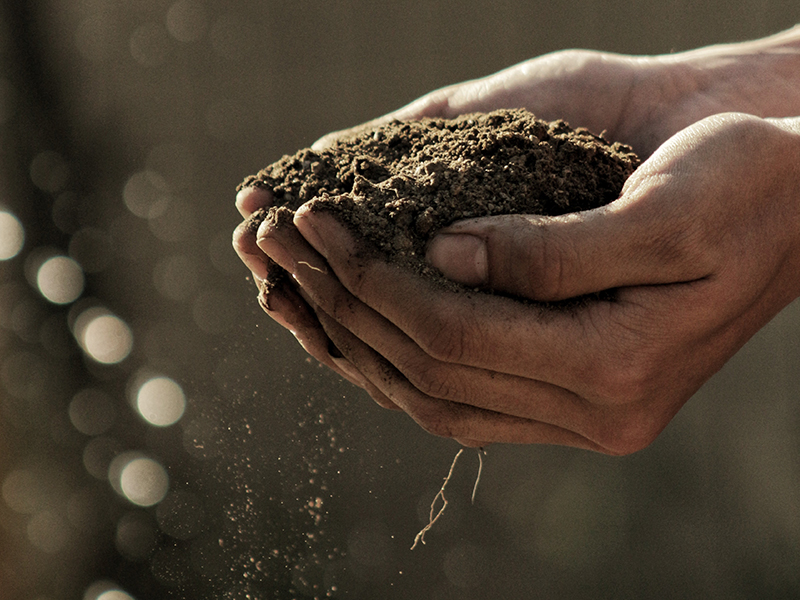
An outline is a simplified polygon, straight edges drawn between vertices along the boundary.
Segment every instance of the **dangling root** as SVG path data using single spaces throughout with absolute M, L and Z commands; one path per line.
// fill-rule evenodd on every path
M 452 462 L 448 473 L 439 491 L 431 503 L 430 510 L 429 522 L 415 537 L 411 550 L 414 550 L 419 543 L 425 544 L 425 535 L 433 526 L 443 513 L 448 503 L 444 493 L 445 488 L 452 477 L 456 463 L 463 452 L 465 448 L 460 448 L 456 454 Z M 472 501 L 473 505 L 481 475 L 483 466 L 483 459 L 482 457 L 485 452 L 484 448 L 478 448 L 479 465 L 478 472 L 472 493 Z M 443 503 L 437 512 L 435 512 L 435 506 L 440 497 Z
M 478 448 L 478 453 L 479 465 L 477 474 L 472 493 L 471 502 L 474 506 L 475 498 L 476 494 L 481 477 L 483 466 L 483 455 L 486 453 L 483 447 Z

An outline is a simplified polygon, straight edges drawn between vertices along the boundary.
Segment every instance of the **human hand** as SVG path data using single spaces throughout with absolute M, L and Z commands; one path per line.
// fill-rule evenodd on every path
M 430 431 L 469 443 L 504 442 L 565 444 L 619 455 L 642 449 L 652 441 L 691 395 L 778 311 L 800 293 L 800 192 L 796 165 L 800 163 L 797 121 L 770 121 L 729 113 L 706 119 L 682 131 L 657 150 L 630 178 L 619 200 L 601 209 L 555 217 L 513 216 L 463 221 L 442 232 L 430 246 L 429 258 L 447 277 L 491 289 L 497 294 L 449 292 L 381 260 L 360 253 L 357 241 L 329 215 L 306 205 L 295 216 L 296 229 L 261 226 L 257 246 L 295 277 L 320 340 L 332 340 L 354 372 L 351 376 L 383 404 L 394 403 Z M 547 309 L 505 295 L 550 302 L 608 289 L 616 290 L 614 301 L 591 300 L 570 309 Z
M 502 108 L 525 108 L 543 120 L 565 119 L 572 127 L 585 127 L 610 139 L 631 145 L 642 159 L 650 156 L 662 143 L 677 132 L 706 117 L 725 112 L 743 112 L 763 117 L 787 117 L 796 115 L 800 99 L 800 89 L 796 58 L 800 27 L 781 34 L 747 43 L 705 47 L 686 52 L 652 56 L 633 56 L 586 50 L 562 50 L 528 60 L 486 77 L 438 89 L 389 114 L 353 128 L 328 134 L 313 144 L 316 149 L 328 146 L 338 138 L 350 136 L 393 120 L 411 120 L 425 117 L 450 118 L 472 112 L 487 112 Z

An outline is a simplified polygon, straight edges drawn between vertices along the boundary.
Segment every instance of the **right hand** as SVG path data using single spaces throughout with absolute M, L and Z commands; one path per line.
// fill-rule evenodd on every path
M 620 199 L 600 209 L 558 216 L 508 215 L 461 221 L 443 230 L 430 246 L 430 259 L 447 277 L 500 294 L 459 293 L 437 287 L 410 271 L 361 250 L 359 240 L 333 215 L 306 205 L 297 211 L 293 228 L 261 228 L 258 247 L 292 274 L 327 335 L 344 356 L 373 387 L 363 386 L 380 402 L 387 397 L 431 433 L 452 437 L 469 445 L 497 442 L 563 444 L 614 454 L 627 454 L 647 446 L 695 391 L 757 331 L 800 293 L 800 185 L 796 172 L 800 151 L 797 120 L 768 120 L 730 112 L 702 120 L 671 138 L 628 179 Z M 548 310 L 512 299 L 521 297 L 539 301 L 561 300 L 614 289 L 614 300 L 588 300 L 569 309 Z

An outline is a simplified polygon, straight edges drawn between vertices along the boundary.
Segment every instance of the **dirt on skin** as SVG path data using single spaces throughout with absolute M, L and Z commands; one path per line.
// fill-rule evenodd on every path
M 291 156 L 286 156 L 247 179 L 239 187 L 257 186 L 269 189 L 274 197 L 272 208 L 251 215 L 249 226 L 256 228 L 265 218 L 281 225 L 290 225 L 293 211 L 308 201 L 314 209 L 332 212 L 360 238 L 364 252 L 378 254 L 452 287 L 437 271 L 424 263 L 426 245 L 438 230 L 460 219 L 508 214 L 556 215 L 592 209 L 613 202 L 640 161 L 629 146 L 609 141 L 582 128 L 572 129 L 564 121 L 544 122 L 523 109 L 464 115 L 451 120 L 433 119 L 405 122 L 396 121 L 339 141 L 331 147 L 317 152 L 307 148 Z

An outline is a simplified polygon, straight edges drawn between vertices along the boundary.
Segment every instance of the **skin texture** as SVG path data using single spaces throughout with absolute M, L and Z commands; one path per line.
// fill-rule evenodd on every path
M 649 445 L 686 401 L 760 328 L 800 294 L 800 118 L 800 31 L 796 29 L 764 40 L 661 57 L 628 57 L 585 51 L 564 51 L 528 61 L 490 77 L 438 90 L 366 127 L 390 118 L 449 117 L 466 112 L 522 105 L 544 119 L 562 118 L 632 145 L 646 160 L 630 178 L 618 200 L 598 210 L 556 217 L 510 216 L 461 221 L 440 232 L 428 248 L 428 260 L 449 278 L 497 293 L 448 293 L 395 266 L 359 253 L 357 241 L 329 214 L 297 210 L 294 228 L 275 229 L 266 221 L 256 233 L 241 227 L 234 234 L 234 247 L 258 280 L 266 277 L 272 260 L 292 274 L 295 283 L 284 285 L 261 304 L 270 315 L 293 332 L 310 354 L 366 390 L 383 407 L 403 410 L 428 431 L 474 446 L 497 442 L 561 444 L 624 455 Z M 559 300 L 608 289 L 617 290 L 614 301 L 592 301 L 568 310 L 546 309 L 508 297 L 513 296 L 542 301 Z M 244 189 L 236 199 L 243 217 L 272 201 L 266 190 Z M 348 131 L 320 139 L 322 146 Z

